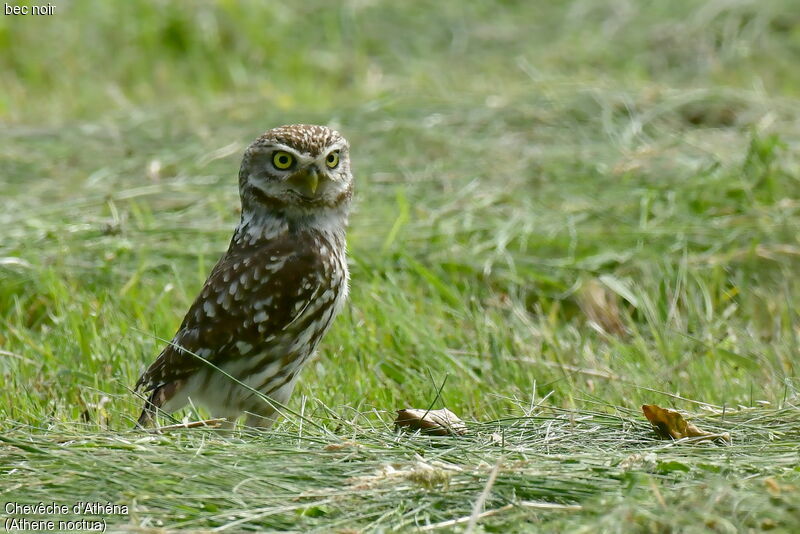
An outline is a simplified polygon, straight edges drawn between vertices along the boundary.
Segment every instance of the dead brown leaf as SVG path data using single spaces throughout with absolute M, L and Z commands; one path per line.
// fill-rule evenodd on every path
M 658 405 L 642 405 L 642 409 L 645 416 L 656 429 L 660 436 L 666 439 L 698 438 L 697 441 L 710 440 L 721 440 L 730 444 L 730 437 L 729 433 L 717 434 L 701 430 L 693 424 L 686 421 L 680 413 L 676 411 L 659 407 Z
M 452 435 L 464 435 L 466 432 L 466 427 L 461 419 L 448 409 L 432 410 L 412 409 L 405 409 L 397 410 L 397 417 L 395 421 L 395 427 L 408 429 L 414 431 L 418 430 L 428 434 L 441 436 Z

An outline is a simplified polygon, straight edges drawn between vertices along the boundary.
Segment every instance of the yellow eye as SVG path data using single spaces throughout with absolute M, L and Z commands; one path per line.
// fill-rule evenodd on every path
M 294 163 L 294 157 L 287 152 L 283 151 L 276 151 L 273 156 L 272 162 L 275 167 L 280 170 L 285 170 L 290 168 Z
M 335 168 L 339 163 L 339 151 L 337 150 L 328 154 L 326 158 L 326 165 L 330 168 Z

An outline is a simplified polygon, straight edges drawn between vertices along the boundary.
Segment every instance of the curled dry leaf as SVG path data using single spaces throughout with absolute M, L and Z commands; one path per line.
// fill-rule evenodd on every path
M 395 427 L 408 429 L 414 431 L 418 430 L 428 434 L 441 436 L 452 435 L 462 435 L 466 433 L 466 427 L 461 419 L 448 409 L 433 410 L 413 409 L 407 409 L 397 410 L 397 417 L 395 421 Z
M 693 424 L 686 421 L 681 414 L 673 410 L 662 408 L 656 405 L 642 405 L 642 409 L 645 416 L 656 429 L 659 434 L 666 439 L 672 438 L 676 440 L 686 438 L 698 438 L 697 441 L 708 440 L 720 440 L 730 444 L 730 436 L 728 433 L 716 434 L 701 430 Z

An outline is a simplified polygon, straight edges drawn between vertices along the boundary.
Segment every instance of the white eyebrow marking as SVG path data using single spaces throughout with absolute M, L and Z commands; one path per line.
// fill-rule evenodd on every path
M 335 143 L 329 146 L 325 152 L 321 152 L 319 156 L 317 157 L 316 162 L 324 162 L 325 159 L 331 152 L 344 150 L 346 147 L 346 143 L 344 140 L 340 140 Z
M 273 142 L 272 144 L 259 148 L 266 152 L 285 151 L 295 156 L 298 164 L 305 165 L 314 161 L 309 152 L 301 152 L 290 146 L 277 142 Z

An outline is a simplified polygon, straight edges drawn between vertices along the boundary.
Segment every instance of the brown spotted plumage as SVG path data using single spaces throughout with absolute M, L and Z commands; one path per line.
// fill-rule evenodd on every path
M 277 407 L 231 379 L 225 373 L 283 405 L 289 399 L 298 375 L 344 303 L 348 290 L 345 231 L 353 186 L 347 141 L 337 132 L 323 126 L 293 125 L 270 129 L 246 149 L 239 174 L 242 215 L 226 253 L 217 263 L 174 337 L 135 385 L 149 394 L 138 423 L 143 426 L 151 423 L 158 408 L 170 413 L 192 403 L 204 406 L 215 416 L 233 421 L 246 412 L 248 425 L 266 427 L 276 420 Z

